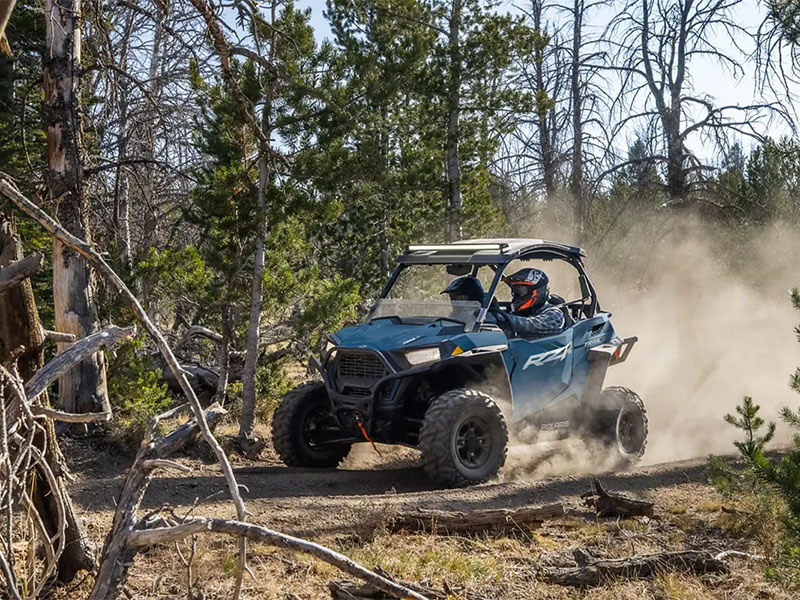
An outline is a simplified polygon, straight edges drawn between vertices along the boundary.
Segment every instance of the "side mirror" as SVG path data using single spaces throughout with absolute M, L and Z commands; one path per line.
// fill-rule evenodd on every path
M 456 276 L 465 276 L 471 273 L 472 269 L 472 266 L 467 264 L 451 264 L 446 266 L 446 270 L 449 275 Z

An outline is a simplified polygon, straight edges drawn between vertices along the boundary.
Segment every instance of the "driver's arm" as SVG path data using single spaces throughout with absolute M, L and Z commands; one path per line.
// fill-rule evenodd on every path
M 515 328 L 518 335 L 523 337 L 530 336 L 536 336 L 540 337 L 558 334 L 563 330 L 565 323 L 564 316 L 560 309 L 554 308 L 550 308 L 535 316 L 519 316 L 509 315 L 509 319 L 513 322 Z

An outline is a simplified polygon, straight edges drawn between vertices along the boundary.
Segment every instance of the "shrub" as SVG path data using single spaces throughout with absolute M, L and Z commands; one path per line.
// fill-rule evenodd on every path
M 727 414 L 724 420 L 744 433 L 745 439 L 734 442 L 745 463 L 744 472 L 737 472 L 722 458 L 711 458 L 711 480 L 723 494 L 742 498 L 751 535 L 758 537 L 778 524 L 780 528 L 773 538 L 777 547 L 775 563 L 768 571 L 768 575 L 792 587 L 800 588 L 800 412 L 784 407 L 780 414 L 782 421 L 791 428 L 793 434 L 791 448 L 777 460 L 765 456 L 765 448 L 774 437 L 775 423 L 766 424 L 759 414 L 760 407 L 746 396 L 736 410 L 737 415 Z M 800 368 L 790 377 L 790 387 L 800 394 Z M 794 289 L 791 295 L 793 305 L 800 311 L 800 291 Z M 800 342 L 800 327 L 796 327 L 795 331 Z
M 163 378 L 161 369 L 156 365 L 151 355 L 144 351 L 144 338 L 137 338 L 120 350 L 109 369 L 108 392 L 114 416 L 109 433 L 109 441 L 131 450 L 137 448 L 152 417 L 166 410 L 172 402 L 172 396 Z

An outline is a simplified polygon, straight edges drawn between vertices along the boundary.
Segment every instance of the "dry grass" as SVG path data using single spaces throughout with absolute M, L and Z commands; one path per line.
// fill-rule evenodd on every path
M 540 576 L 542 566 L 571 564 L 573 548 L 586 548 L 598 556 L 619 557 L 650 552 L 696 548 L 755 550 L 772 538 L 769 532 L 754 533 L 755 525 L 743 517 L 720 511 L 722 498 L 708 485 L 688 482 L 680 485 L 659 486 L 640 494 L 656 503 L 656 519 L 599 519 L 580 505 L 577 497 L 566 498 L 567 514 L 534 531 L 503 536 L 448 537 L 425 534 L 390 534 L 379 523 L 403 495 L 326 496 L 327 491 L 308 487 L 272 498 L 264 489 L 249 504 L 255 522 L 281 529 L 306 531 L 305 536 L 332 547 L 369 567 L 380 566 L 393 575 L 409 581 L 425 582 L 441 590 L 444 583 L 469 589 L 490 600 L 583 600 L 748 600 L 761 599 L 788 600 L 794 596 L 764 579 L 764 563 L 734 560 L 730 576 L 695 577 L 666 572 L 646 581 L 612 581 L 593 589 L 579 590 L 546 584 Z M 245 597 L 263 600 L 312 600 L 329 598 L 328 582 L 344 578 L 335 568 L 310 558 L 261 544 L 249 544 L 249 560 L 255 579 L 245 578 Z M 143 600 L 188 597 L 187 571 L 174 546 L 156 548 L 135 559 L 128 582 L 129 597 Z M 200 537 L 197 542 L 193 566 L 193 586 L 207 600 L 230 598 L 235 566 L 236 543 L 224 537 Z M 100 546 L 110 523 L 112 507 L 88 512 L 91 541 Z M 198 507 L 198 513 L 231 517 L 231 509 L 223 495 Z M 52 596 L 58 600 L 76 600 L 87 597 L 92 577 L 76 587 L 56 590 Z M 173 485 L 186 486 L 192 482 L 168 478 L 155 480 L 152 487 L 174 490 Z M 423 492 L 423 497 L 451 497 L 448 491 Z M 219 433 L 235 436 L 235 428 L 224 428 Z M 262 481 L 271 488 L 269 470 Z M 190 545 L 182 545 L 183 554 L 188 557 Z M 112 473 L 99 473 L 95 475 L 109 477 Z

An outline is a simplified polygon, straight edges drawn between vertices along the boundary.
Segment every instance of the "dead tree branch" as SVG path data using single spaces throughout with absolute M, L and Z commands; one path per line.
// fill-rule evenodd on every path
M 108 349 L 121 342 L 131 339 L 135 334 L 135 328 L 121 328 L 112 326 L 104 330 L 90 335 L 80 340 L 63 352 L 59 354 L 33 375 L 26 385 L 25 390 L 28 398 L 33 401 L 46 390 L 48 386 L 59 378 L 61 374 L 69 370 L 88 357 L 103 349 Z M 61 419 L 73 422 L 87 422 L 67 419 Z
M 229 459 L 206 423 L 203 409 L 181 366 L 164 337 L 149 317 L 137 299 L 118 275 L 105 261 L 101 255 L 86 242 L 71 234 L 40 208 L 23 195 L 7 180 L 0 178 L 0 192 L 7 196 L 15 205 L 45 228 L 50 234 L 83 256 L 92 267 L 121 295 L 129 302 L 134 313 L 144 328 L 154 340 L 188 400 L 204 437 L 211 447 L 222 468 L 229 492 L 236 508 L 237 519 L 244 522 L 248 516 Z M 244 537 L 239 552 L 244 555 Z M 241 580 L 243 567 L 238 575 Z
M 76 340 L 76 336 L 74 334 L 42 329 L 42 336 L 45 342 L 59 343 L 72 343 Z
M 250 536 L 308 553 L 375 584 L 379 588 L 397 597 L 427 600 L 424 596 L 362 567 L 348 558 L 317 544 L 247 524 L 245 507 L 228 458 L 212 433 L 209 421 L 214 422 L 223 410 L 217 404 L 204 411 L 174 354 L 161 333 L 149 318 L 137 299 L 99 253 L 86 242 L 72 235 L 4 179 L 0 177 L 0 192 L 62 242 L 75 250 L 129 302 L 138 320 L 154 340 L 189 401 L 187 405 L 182 406 L 156 418 L 151 422 L 117 504 L 113 525 L 104 548 L 99 571 L 89 600 L 98 600 L 117 596 L 133 557 L 142 547 L 143 537 L 134 544 L 130 543 L 143 524 L 136 520 L 137 511 L 146 491 L 153 469 L 161 465 L 157 460 L 163 459 L 182 445 L 193 435 L 199 432 L 212 448 L 219 461 L 237 512 L 237 521 L 205 520 L 213 525 L 204 525 L 208 530 L 240 536 L 240 551 L 243 555 L 245 540 Z M 153 440 L 157 423 L 183 412 L 190 407 L 195 419 L 165 437 Z M 175 527 L 193 527 L 191 521 Z M 242 569 L 237 578 L 241 581 Z
M 652 502 L 638 500 L 619 494 L 607 492 L 602 486 L 598 478 L 594 478 L 592 484 L 592 491 L 580 495 L 586 506 L 594 508 L 599 516 L 603 517 L 618 516 L 622 517 L 641 516 L 653 517 L 654 514 Z
M 41 268 L 42 264 L 42 255 L 34 253 L 29 255 L 22 259 L 11 263 L 10 265 L 0 268 L 0 293 L 17 285 L 23 280 L 31 276 Z
M 413 598 L 417 600 L 424 600 L 425 596 L 361 566 L 345 556 L 318 544 L 259 526 L 225 519 L 197 517 L 171 527 L 162 527 L 132 531 L 128 539 L 128 548 L 146 548 L 157 544 L 177 541 L 201 533 L 220 533 L 246 537 L 251 540 L 310 555 L 334 566 L 347 573 L 356 577 L 397 598 Z

